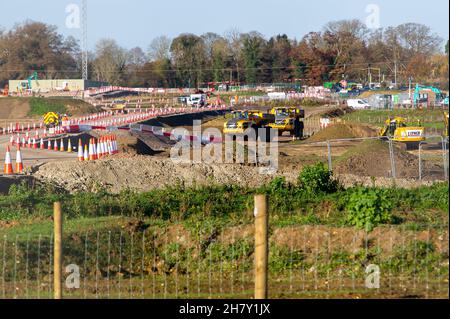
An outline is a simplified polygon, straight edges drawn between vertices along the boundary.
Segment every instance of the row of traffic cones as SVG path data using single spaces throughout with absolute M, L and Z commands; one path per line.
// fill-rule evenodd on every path
M 61 137 L 59 144 L 57 139 L 53 140 L 53 145 L 51 139 L 44 142 L 44 138 L 40 138 L 39 143 L 36 138 L 29 138 L 27 143 L 24 137 L 20 140 L 19 138 L 10 140 L 11 145 L 16 145 L 24 148 L 39 149 L 44 150 L 65 152 L 66 150 L 64 141 Z M 71 153 L 73 150 L 70 139 L 68 139 L 67 152 Z M 47 143 L 47 146 L 44 144 Z
M 118 153 L 118 149 L 117 140 L 115 135 L 109 135 L 107 136 L 103 136 L 98 139 L 92 138 L 89 140 L 89 144 L 85 144 L 83 148 L 83 145 L 81 139 L 79 140 L 78 153 L 78 161 L 94 161 L 102 158 L 109 155 L 113 155 Z
M 11 158 L 10 148 L 8 144 L 6 151 L 5 161 L 4 168 L 4 174 L 6 175 L 10 175 L 14 174 Z M 16 161 L 16 167 L 15 171 L 19 174 L 23 173 L 23 169 L 24 169 L 22 157 L 20 147 L 20 145 L 17 146 Z

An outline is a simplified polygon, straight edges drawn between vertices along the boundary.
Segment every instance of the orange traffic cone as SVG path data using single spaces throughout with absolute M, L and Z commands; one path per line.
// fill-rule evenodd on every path
M 65 151 L 64 145 L 64 141 L 65 140 L 61 139 L 60 144 L 60 151 L 63 152 Z
M 8 145 L 6 149 L 5 163 L 4 166 L 4 174 L 7 175 L 11 175 L 13 174 L 13 170 L 11 161 L 11 157 L 9 145 Z
M 44 142 L 42 137 L 40 140 L 40 149 L 43 150 L 44 150 Z
M 70 153 L 73 151 L 72 149 L 70 137 L 68 140 L 67 152 Z
M 56 151 L 58 151 L 58 146 L 56 138 L 54 141 L 54 146 L 53 150 Z
M 84 161 L 89 161 L 89 158 L 88 145 L 85 145 L 84 150 L 84 155 L 83 153 L 84 159 Z
M 16 172 L 19 173 L 23 173 L 23 166 L 22 157 L 21 153 L 20 146 L 17 147 L 16 160 Z
M 47 142 L 47 147 L 48 151 L 51 151 L 52 149 L 51 145 L 51 141 L 50 138 Z

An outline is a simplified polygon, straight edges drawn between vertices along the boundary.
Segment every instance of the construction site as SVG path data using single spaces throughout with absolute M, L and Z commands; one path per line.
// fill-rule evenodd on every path
M 139 48 L 127 50 L 111 39 L 100 39 L 91 53 L 87 39 L 87 0 L 80 2 L 80 47 L 54 27 L 40 22 L 24 22 L 0 33 L 0 155 L 5 164 L 0 175 L 0 299 L 342 299 L 448 299 L 449 260 L 448 205 L 449 158 L 448 51 L 442 52 L 443 41 L 422 24 L 403 24 L 386 30 L 378 40 L 375 32 L 356 19 L 328 23 L 321 32 L 307 34 L 299 41 L 280 34 L 267 39 L 258 32 L 196 35 L 184 32 L 172 40 L 160 35 L 151 44 L 148 54 Z M 407 43 L 412 35 L 424 37 L 429 47 L 416 49 L 391 40 L 394 33 Z M 383 58 L 394 49 L 403 54 L 400 61 Z M 21 58 L 36 48 L 29 61 Z M 26 42 L 31 38 L 42 47 Z

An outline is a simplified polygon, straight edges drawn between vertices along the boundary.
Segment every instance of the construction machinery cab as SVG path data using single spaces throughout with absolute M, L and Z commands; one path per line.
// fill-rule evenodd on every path
M 274 116 L 259 110 L 243 110 L 241 111 L 234 111 L 232 114 L 233 118 L 225 123 L 223 131 L 225 135 L 226 134 L 237 135 L 244 134 L 248 128 L 252 128 L 256 129 L 261 128 L 268 127 L 268 125 L 274 121 Z
M 292 107 L 275 107 L 269 112 L 275 116 L 274 122 L 268 125 L 273 129 L 277 129 L 280 137 L 284 132 L 289 132 L 290 134 L 294 134 L 294 120 L 297 116 L 302 119 L 306 118 L 304 110 L 298 108 Z

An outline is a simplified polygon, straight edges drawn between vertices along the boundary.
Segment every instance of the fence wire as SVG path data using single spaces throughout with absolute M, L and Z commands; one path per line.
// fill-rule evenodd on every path
M 65 232 L 63 239 L 64 298 L 116 299 L 213 298 L 252 298 L 254 290 L 254 224 L 246 223 L 228 227 L 200 227 L 175 223 L 170 226 L 162 226 L 138 223 L 111 231 Z M 407 225 L 377 227 L 371 232 L 343 226 L 320 226 L 299 223 L 300 219 L 313 218 L 300 213 L 288 213 L 281 225 L 279 219 L 271 218 L 271 234 L 269 244 L 269 298 L 328 298 L 383 297 L 392 298 L 408 296 L 427 298 L 448 298 L 448 227 Z M 4 236 L 2 246 L 1 297 L 6 298 L 44 299 L 53 297 L 53 237 L 46 235 Z

